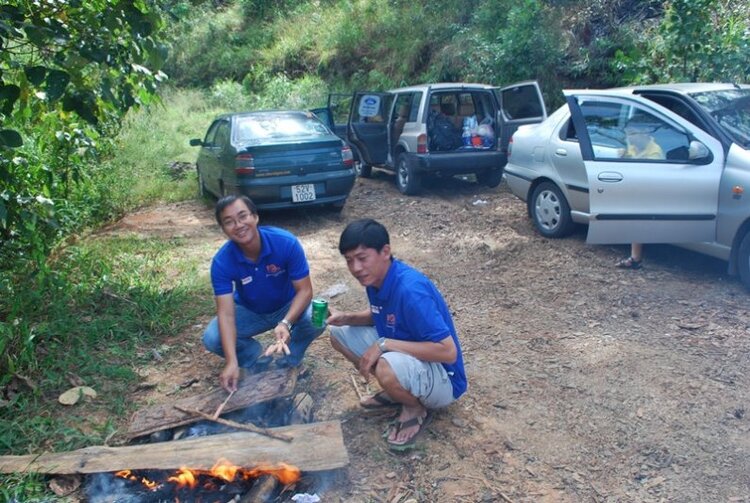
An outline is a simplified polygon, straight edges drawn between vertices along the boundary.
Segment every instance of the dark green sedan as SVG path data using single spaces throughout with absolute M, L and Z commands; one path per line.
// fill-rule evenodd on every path
M 201 194 L 219 197 L 228 194 L 243 194 L 249 196 L 261 210 L 327 205 L 337 209 L 342 209 L 353 186 L 355 178 L 354 163 L 351 149 L 312 113 L 301 111 L 261 111 L 220 115 L 214 120 L 203 139 L 191 139 L 189 145 L 201 147 L 197 162 L 198 181 Z

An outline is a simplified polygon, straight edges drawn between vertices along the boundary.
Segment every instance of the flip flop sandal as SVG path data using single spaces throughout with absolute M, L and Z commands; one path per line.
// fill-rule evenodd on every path
M 393 401 L 386 395 L 384 391 L 377 392 L 364 400 L 370 399 L 378 403 L 373 404 L 365 403 L 360 402 L 360 406 L 365 409 L 378 409 L 387 407 L 391 407 L 401 405 L 398 403 Z
M 390 450 L 398 452 L 404 452 L 416 448 L 416 439 L 428 425 L 433 415 L 428 411 L 425 417 L 416 417 L 403 422 L 396 421 L 385 430 L 390 434 L 390 427 L 395 427 L 397 433 L 402 429 L 418 425 L 419 429 L 408 439 L 402 443 L 392 442 L 387 439 L 388 436 L 385 437 Z
M 632 257 L 628 257 L 621 260 L 615 265 L 619 268 L 630 269 L 636 270 L 641 268 L 641 260 L 636 260 Z

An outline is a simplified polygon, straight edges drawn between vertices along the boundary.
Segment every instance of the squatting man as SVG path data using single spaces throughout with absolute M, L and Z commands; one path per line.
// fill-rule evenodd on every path
M 369 309 L 357 312 L 338 312 L 332 308 L 326 321 L 330 328 L 332 346 L 354 364 L 365 379 L 373 375 L 383 390 L 361 401 L 361 406 L 365 408 L 400 406 L 400 414 L 389 426 L 385 438 L 392 450 L 405 450 L 414 446 L 415 439 L 429 421 L 431 410 L 448 406 L 466 391 L 467 384 L 460 345 L 447 304 L 434 284 L 422 273 L 392 256 L 388 232 L 383 225 L 371 219 L 352 221 L 340 236 L 339 249 L 351 274 L 365 287 L 369 302 Z
M 276 341 L 266 352 L 278 352 L 283 348 L 289 353 L 276 361 L 277 366 L 295 366 L 299 365 L 309 344 L 323 332 L 324 328 L 313 327 L 311 319 L 311 302 L 313 290 L 307 261 L 302 246 L 294 235 L 285 230 L 270 226 L 258 226 L 259 218 L 255 204 L 246 196 L 229 195 L 219 200 L 215 208 L 216 219 L 229 240 L 214 255 L 211 266 L 211 278 L 216 303 L 217 315 L 209 324 L 203 336 L 204 346 L 210 351 L 224 357 L 226 364 L 219 377 L 221 386 L 230 392 L 236 390 L 241 368 L 252 371 L 262 351 L 261 344 L 253 337 L 272 329 Z

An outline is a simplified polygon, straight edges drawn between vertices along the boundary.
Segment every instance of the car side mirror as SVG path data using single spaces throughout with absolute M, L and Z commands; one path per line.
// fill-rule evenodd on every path
M 696 140 L 692 140 L 689 145 L 688 152 L 688 160 L 702 160 L 710 157 L 711 153 L 709 149 L 701 142 Z
M 198 139 L 190 139 L 189 142 L 190 146 L 203 146 L 203 144 L 202 140 Z

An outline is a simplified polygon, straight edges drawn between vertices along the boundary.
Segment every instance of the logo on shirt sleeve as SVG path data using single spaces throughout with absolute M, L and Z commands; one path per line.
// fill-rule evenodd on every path
M 371 306 L 371 313 L 375 314 L 379 314 L 380 313 L 381 307 L 380 306 L 372 305 Z

